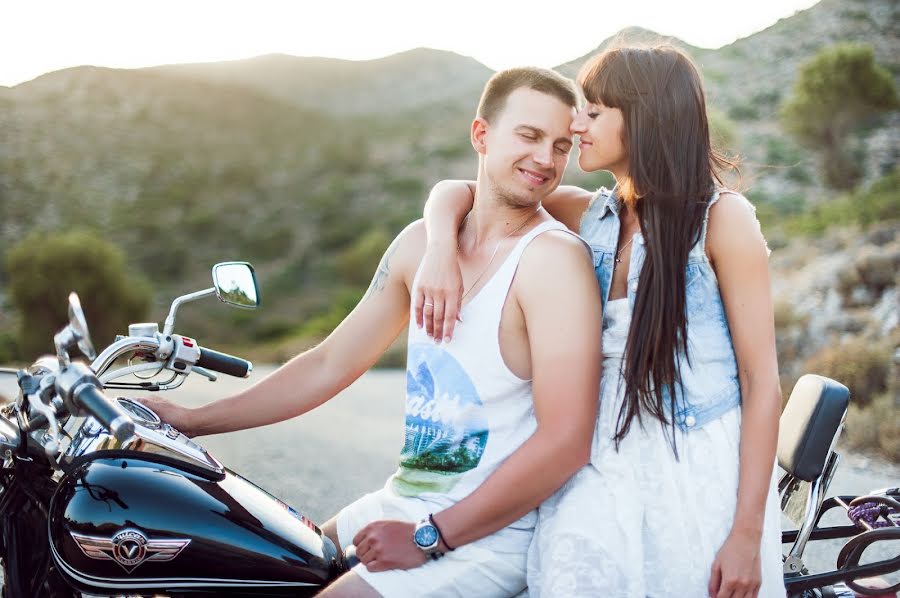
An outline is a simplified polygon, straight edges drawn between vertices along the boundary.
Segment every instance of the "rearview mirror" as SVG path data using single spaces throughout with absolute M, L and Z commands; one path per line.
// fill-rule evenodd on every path
M 248 309 L 254 309 L 259 306 L 259 294 L 257 282 L 253 268 L 248 262 L 226 262 L 217 264 L 212 268 L 212 277 L 218 298 L 225 303 Z
M 84 355 L 90 359 L 94 359 L 96 354 L 91 341 L 87 324 L 78 296 L 75 292 L 71 292 L 68 299 L 69 303 L 68 316 L 69 314 L 69 326 L 78 335 L 77 345 L 79 349 Z

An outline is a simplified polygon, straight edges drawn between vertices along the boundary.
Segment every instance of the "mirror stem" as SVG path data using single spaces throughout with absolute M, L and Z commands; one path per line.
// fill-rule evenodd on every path
M 202 298 L 216 294 L 216 288 L 211 288 L 181 296 L 175 299 L 172 304 L 164 325 L 163 336 L 166 337 L 171 335 L 174 329 L 176 313 L 181 304 L 188 302 L 195 301 Z

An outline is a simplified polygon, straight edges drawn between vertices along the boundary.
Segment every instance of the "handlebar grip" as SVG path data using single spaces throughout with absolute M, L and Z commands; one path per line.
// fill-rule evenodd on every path
M 108 397 L 93 383 L 88 382 L 80 385 L 73 393 L 74 402 L 90 413 L 121 442 L 125 442 L 133 436 L 135 427 L 133 421 L 126 411 L 113 399 Z
M 223 353 L 215 351 L 211 349 L 200 347 L 200 357 L 195 365 L 210 370 L 240 378 L 247 378 L 252 370 L 252 363 L 244 359 Z

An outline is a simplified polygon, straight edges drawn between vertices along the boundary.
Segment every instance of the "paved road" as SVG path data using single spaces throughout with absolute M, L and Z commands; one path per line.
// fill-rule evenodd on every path
M 342 507 L 367 492 L 381 487 L 396 467 L 398 455 L 403 443 L 403 395 L 405 379 L 402 371 L 371 371 L 334 399 L 313 412 L 299 418 L 264 428 L 203 438 L 199 441 L 231 469 L 260 485 L 315 521 L 324 522 Z M 829 494 L 853 494 L 900 483 L 900 469 L 897 465 L 851 455 L 844 459 Z M 238 380 L 223 375 L 213 384 L 198 376 L 191 376 L 181 389 L 167 393 L 168 397 L 186 405 L 195 406 L 225 396 L 253 383 L 271 371 L 272 367 L 258 367 L 250 380 Z M 812 545 L 807 551 L 806 560 L 814 570 L 820 571 L 832 566 L 840 543 Z

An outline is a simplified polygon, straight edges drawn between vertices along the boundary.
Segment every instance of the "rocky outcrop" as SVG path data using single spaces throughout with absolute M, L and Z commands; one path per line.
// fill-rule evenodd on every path
M 798 239 L 773 252 L 771 260 L 774 301 L 778 307 L 776 319 L 781 373 L 789 381 L 800 376 L 808 360 L 828 347 L 857 342 L 884 347 L 885 360 L 891 360 L 900 338 L 900 223 L 895 221 L 879 225 L 864 233 L 856 229 L 834 229 L 818 240 Z

